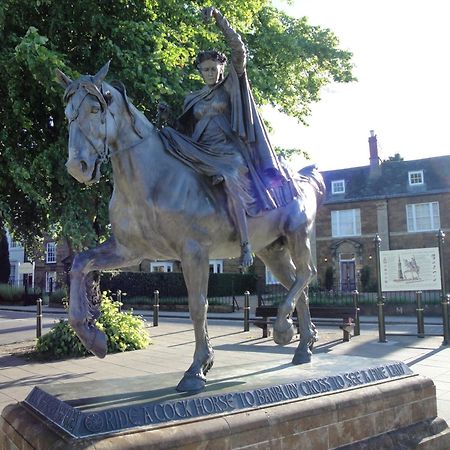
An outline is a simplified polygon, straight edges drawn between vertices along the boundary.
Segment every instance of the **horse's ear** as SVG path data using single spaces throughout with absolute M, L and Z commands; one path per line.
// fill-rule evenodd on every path
M 61 71 L 58 69 L 56 69 L 56 79 L 61 86 L 65 89 L 69 86 L 68 85 L 73 81 Z
M 111 60 L 109 60 L 97 73 L 93 78 L 93 82 L 94 82 L 96 86 L 100 88 L 100 86 L 103 81 L 108 73 Z

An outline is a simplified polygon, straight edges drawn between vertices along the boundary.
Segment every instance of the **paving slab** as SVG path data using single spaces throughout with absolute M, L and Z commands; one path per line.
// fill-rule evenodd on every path
M 21 402 L 36 384 L 64 382 L 65 383 L 116 378 L 173 372 L 184 372 L 190 364 L 194 350 L 193 332 L 191 322 L 183 318 L 160 318 L 158 327 L 148 326 L 153 343 L 147 349 L 108 356 L 103 360 L 93 357 L 78 358 L 62 361 L 37 363 L 22 357 L 0 354 L 0 391 L 3 395 L 0 399 L 0 409 L 5 406 L 4 396 Z M 318 325 L 320 339 L 314 347 L 314 353 L 320 356 L 320 360 L 327 355 L 335 357 L 346 356 L 355 356 L 403 361 L 416 373 L 427 376 L 435 382 L 438 392 L 438 414 L 450 423 L 450 392 L 448 388 L 450 377 L 450 348 L 442 345 L 442 336 L 432 336 L 421 339 L 414 336 L 388 336 L 388 343 L 378 343 L 378 332 L 376 324 L 367 324 L 362 326 L 361 335 L 354 337 L 348 342 L 342 342 L 342 331 L 336 326 Z M 224 372 L 232 364 L 270 362 L 281 357 L 291 358 L 298 343 L 294 341 L 286 347 L 277 346 L 271 338 L 262 338 L 260 329 L 252 326 L 249 332 L 243 332 L 243 324 L 237 321 L 216 321 L 210 321 L 208 328 L 216 355 L 213 371 Z M 390 329 L 395 329 L 396 325 L 391 325 Z

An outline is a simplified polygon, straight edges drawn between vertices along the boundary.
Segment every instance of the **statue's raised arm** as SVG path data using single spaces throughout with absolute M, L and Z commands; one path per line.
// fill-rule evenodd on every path
M 243 74 L 245 70 L 247 59 L 247 53 L 245 45 L 242 40 L 240 35 L 233 29 L 227 19 L 223 16 L 219 10 L 213 7 L 203 9 L 202 14 L 205 22 L 209 22 L 213 18 L 223 34 L 231 50 L 231 61 L 236 71 L 239 76 Z
M 226 194 L 230 217 L 240 238 L 242 267 L 247 268 L 253 261 L 247 217 L 253 217 L 286 204 L 297 195 L 296 188 L 281 165 L 272 147 L 256 106 L 246 74 L 247 50 L 240 36 L 216 8 L 210 7 L 201 11 L 204 22 L 214 21 L 223 34 L 231 52 L 231 63 L 226 71 L 228 59 L 226 55 L 214 49 L 201 51 L 197 54 L 195 65 L 205 82 L 201 89 L 191 92 L 185 98 L 182 114 L 177 119 L 175 129 L 171 126 L 161 129 L 160 134 L 167 151 L 197 172 L 207 176 L 213 186 L 220 185 Z M 164 104 L 160 110 L 162 119 L 169 114 Z

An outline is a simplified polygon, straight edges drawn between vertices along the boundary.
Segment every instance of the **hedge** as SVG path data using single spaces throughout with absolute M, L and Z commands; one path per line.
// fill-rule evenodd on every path
M 160 291 L 160 297 L 187 297 L 187 290 L 182 273 L 151 273 L 129 272 L 104 272 L 101 276 L 100 286 L 102 291 L 108 291 L 115 292 L 118 290 L 127 293 L 128 297 L 148 296 L 152 296 L 155 290 Z M 257 276 L 253 274 L 245 274 L 224 273 L 220 274 L 210 274 L 209 279 L 208 296 L 213 297 L 241 295 L 247 290 L 254 294 L 256 290 Z

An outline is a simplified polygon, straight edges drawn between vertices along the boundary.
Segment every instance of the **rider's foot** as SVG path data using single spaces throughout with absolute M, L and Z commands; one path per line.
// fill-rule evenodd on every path
M 240 266 L 245 270 L 253 264 L 253 257 L 251 248 L 249 242 L 245 242 L 241 244 L 241 251 Z
M 212 183 L 213 185 L 217 185 L 223 182 L 224 181 L 224 177 L 222 175 L 218 174 L 212 177 Z

